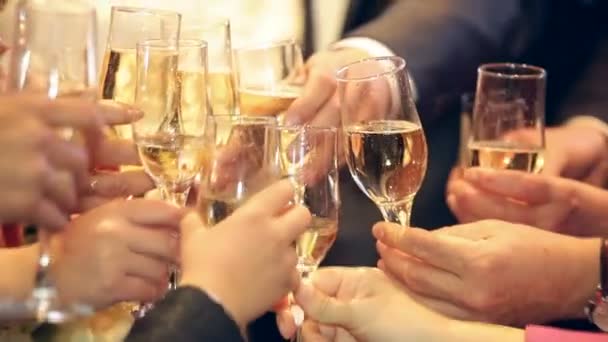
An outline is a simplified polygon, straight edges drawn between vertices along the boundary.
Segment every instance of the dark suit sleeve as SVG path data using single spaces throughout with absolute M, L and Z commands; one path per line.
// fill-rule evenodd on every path
M 195 288 L 189 287 L 184 287 L 170 292 L 143 318 L 135 322 L 126 340 L 130 342 L 156 342 L 178 341 L 182 342 L 197 341 L 213 342 L 217 341 L 228 342 L 239 342 L 244 341 L 237 325 L 224 310 L 222 306 L 213 301 L 207 294 Z
M 483 62 L 513 60 L 525 52 L 539 34 L 542 26 L 545 1 L 540 0 L 394 0 L 382 13 L 372 20 L 348 32 L 347 36 L 369 37 L 383 43 L 398 55 L 407 59 L 408 68 L 416 83 L 419 96 L 418 105 L 424 125 L 428 124 L 446 112 L 441 105 L 466 91 L 474 89 L 477 66 Z

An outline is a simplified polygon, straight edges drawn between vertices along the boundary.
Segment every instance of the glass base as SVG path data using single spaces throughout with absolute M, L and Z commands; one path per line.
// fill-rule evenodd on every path
M 72 304 L 67 304 L 60 301 L 56 291 L 51 288 L 39 288 L 34 290 L 33 296 L 25 304 L 33 314 L 33 318 L 40 322 L 45 322 L 53 324 L 58 324 L 74 320 L 80 318 L 92 316 L 94 313 L 94 309 L 87 305 L 71 303 Z
M 0 321 L 11 322 L 15 322 L 34 321 L 55 324 L 59 324 L 74 320 L 79 318 L 88 317 L 94 314 L 94 310 L 90 306 L 75 304 L 65 304 L 60 301 L 55 290 L 47 288 L 40 288 L 34 290 L 32 297 L 24 301 L 6 301 L 4 300 L 0 302 Z

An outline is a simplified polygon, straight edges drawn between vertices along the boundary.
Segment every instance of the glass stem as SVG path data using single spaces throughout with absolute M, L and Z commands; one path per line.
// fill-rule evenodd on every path
M 167 186 L 159 186 L 160 191 L 162 200 L 172 204 L 181 208 L 186 206 L 188 197 L 191 187 L 191 186 L 180 187 L 174 186 L 173 187 Z M 174 290 L 178 288 L 180 277 L 180 271 L 176 265 L 170 265 L 169 270 L 169 279 L 168 290 Z
M 42 296 L 52 294 L 48 291 L 53 291 L 54 287 L 49 275 L 50 266 L 52 260 L 50 250 L 50 237 L 48 232 L 44 229 L 38 228 L 38 236 L 40 252 L 35 278 L 35 296 Z
M 401 226 L 408 227 L 410 226 L 410 221 L 413 199 L 409 199 L 398 203 L 378 205 L 378 207 L 385 221 L 400 224 Z
M 179 207 L 185 207 L 187 202 L 187 201 L 191 186 L 188 186 L 178 190 L 177 186 L 174 188 L 167 186 L 159 186 L 160 191 L 162 200 L 175 205 Z
M 304 323 L 305 317 L 302 317 L 301 320 L 300 324 L 297 328 L 295 336 L 291 339 L 291 342 L 303 342 L 304 340 L 302 332 L 302 324 Z M 297 321 L 296 315 L 294 311 L 296 310 L 301 311 L 303 316 L 303 312 L 301 308 L 295 303 L 294 294 L 290 292 L 290 299 L 292 307 L 292 314 L 294 314 L 294 319 L 296 319 Z M 305 270 L 300 270 L 300 275 L 302 280 L 309 278 L 309 277 L 314 270 L 310 270 L 304 271 Z M 294 310 L 293 306 L 297 308 Z

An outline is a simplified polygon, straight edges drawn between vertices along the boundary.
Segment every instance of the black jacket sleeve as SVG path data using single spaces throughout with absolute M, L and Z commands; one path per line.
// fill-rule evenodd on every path
M 407 60 L 409 70 L 418 88 L 419 100 L 418 105 L 424 126 L 434 123 L 447 112 L 442 104 L 451 103 L 463 93 L 474 89 L 475 84 L 476 70 L 479 64 L 492 61 L 517 60 L 534 41 L 539 33 L 539 27 L 542 23 L 542 7 L 547 0 L 395 0 L 377 17 L 347 32 L 347 36 L 355 36 L 372 38 L 384 44 L 397 54 Z
M 191 287 L 182 287 L 171 292 L 162 300 L 143 318 L 136 321 L 126 339 L 127 342 L 137 342 L 141 341 L 152 342 L 158 341 L 163 342 L 172 341 L 186 342 L 193 341 L 213 342 L 217 341 L 226 342 L 244 342 L 237 325 L 224 310 L 222 306 L 213 301 L 207 294 L 198 289 Z

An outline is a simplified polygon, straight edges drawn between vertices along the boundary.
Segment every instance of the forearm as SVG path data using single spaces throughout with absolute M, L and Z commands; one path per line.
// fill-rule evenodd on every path
M 18 300 L 25 299 L 30 294 L 33 287 L 36 269 L 36 262 L 39 251 L 38 244 L 16 248 L 4 248 L 0 249 L 0 296 L 6 298 L 10 298 Z

